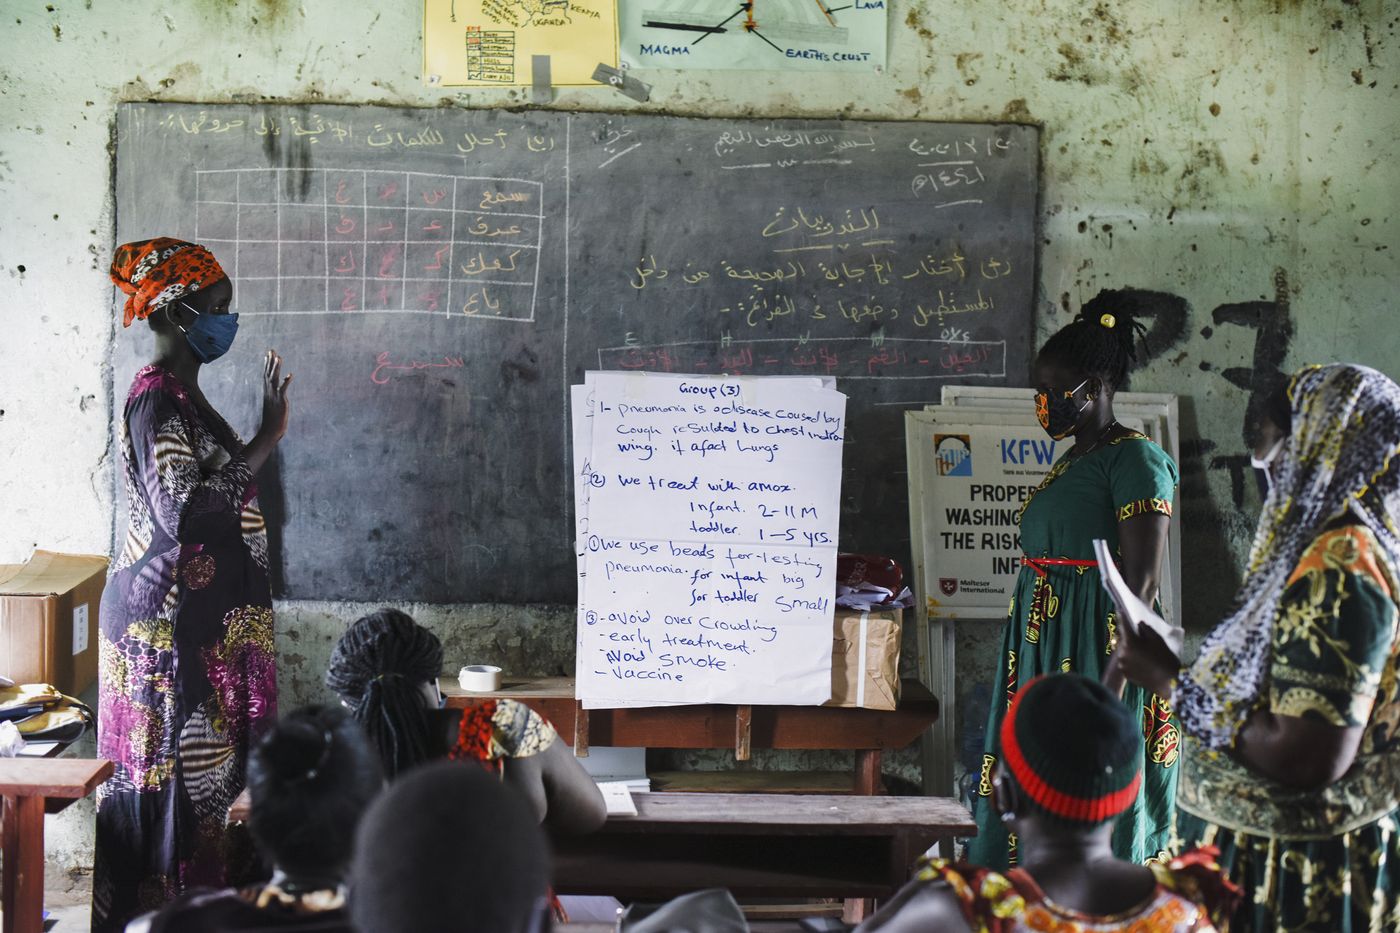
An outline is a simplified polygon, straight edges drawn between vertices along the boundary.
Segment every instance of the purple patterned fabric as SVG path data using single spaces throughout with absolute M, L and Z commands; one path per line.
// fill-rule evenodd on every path
M 155 365 L 138 372 L 126 403 L 121 440 L 128 508 L 127 535 L 101 600 L 98 754 L 115 762 L 115 775 L 99 789 L 92 930 L 121 931 L 130 918 L 155 908 L 191 886 L 223 886 L 222 840 L 226 810 L 243 786 L 249 747 L 275 719 L 276 692 L 273 626 L 264 525 L 240 438 L 216 413 L 198 406 L 174 375 Z

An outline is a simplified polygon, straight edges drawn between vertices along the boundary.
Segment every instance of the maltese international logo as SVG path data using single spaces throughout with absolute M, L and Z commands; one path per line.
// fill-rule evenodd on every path
M 934 435 L 935 454 L 938 476 L 972 477 L 972 456 L 970 446 L 970 439 L 968 435 L 941 435 Z

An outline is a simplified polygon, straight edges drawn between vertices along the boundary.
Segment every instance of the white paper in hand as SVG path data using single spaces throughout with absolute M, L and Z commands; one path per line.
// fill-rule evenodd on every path
M 1140 627 L 1145 625 L 1153 629 L 1179 658 L 1184 642 L 1184 629 L 1172 627 L 1129 588 L 1118 569 L 1109 545 L 1104 539 L 1095 539 L 1093 543 L 1102 584 L 1119 609 L 1119 620 L 1135 634 L 1140 633 Z

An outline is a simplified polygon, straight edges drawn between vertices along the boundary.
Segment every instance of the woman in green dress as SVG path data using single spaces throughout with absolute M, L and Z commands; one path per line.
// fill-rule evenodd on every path
M 1400 385 L 1366 367 L 1337 364 L 1303 370 L 1264 409 L 1255 438 L 1255 460 L 1266 494 L 1244 582 L 1231 615 L 1211 631 L 1188 668 L 1153 632 L 1122 626 L 1120 668 L 1130 680 L 1172 697 L 1185 733 L 1175 844 L 1218 846 L 1220 862 L 1245 893 L 1231 930 L 1386 931 L 1400 929 L 1400 640 L 1397 636 L 1400 560 Z
M 1084 306 L 1078 318 L 1048 340 L 1036 359 L 1037 411 L 1042 425 L 1055 441 L 1074 440 L 1021 510 L 1020 523 L 1021 571 L 1013 596 L 988 723 L 974 811 L 979 831 L 968 847 L 968 861 L 998 871 L 1017 865 L 1016 840 L 992 804 L 992 776 L 998 762 L 996 738 L 1012 698 L 1029 680 L 1046 673 L 1070 671 L 1103 681 L 1116 693 L 1124 685 L 1112 658 L 1116 638 L 1113 605 L 1100 583 L 1092 542 L 1101 537 L 1115 548 L 1126 581 L 1149 605 L 1156 595 L 1177 481 L 1177 467 L 1157 444 L 1115 421 L 1112 404 L 1115 391 L 1126 383 L 1140 326 L 1134 322 L 1130 297 L 1106 290 Z M 1141 794 L 1115 823 L 1111 845 L 1116 858 L 1139 863 L 1164 854 L 1169 842 L 1176 779 L 1177 727 L 1169 706 L 1157 696 L 1130 684 L 1121 698 L 1142 726 L 1145 760 Z

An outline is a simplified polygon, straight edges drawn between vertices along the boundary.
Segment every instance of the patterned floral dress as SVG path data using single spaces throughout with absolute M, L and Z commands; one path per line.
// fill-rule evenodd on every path
M 275 659 L 264 525 L 240 439 L 223 420 L 199 409 L 172 373 L 152 365 L 138 372 L 126 402 L 121 441 L 128 509 L 127 537 L 104 592 L 101 609 L 98 754 L 115 762 L 115 775 L 99 789 L 93 903 L 93 931 L 118 931 L 131 917 L 161 905 L 188 887 L 223 887 L 222 839 L 227 808 L 244 785 L 249 747 L 275 719 Z
M 1186 737 L 1177 816 L 1177 846 L 1204 844 L 1219 847 L 1221 864 L 1246 893 L 1232 929 L 1355 933 L 1400 930 L 1400 672 L 1397 610 L 1400 576 L 1370 531 L 1359 526 L 1325 530 L 1303 555 L 1286 588 L 1273 630 L 1267 708 L 1276 714 L 1323 720 L 1337 726 L 1365 728 L 1354 765 L 1337 781 L 1318 791 L 1299 791 L 1272 782 L 1220 752 L 1207 749 Z
M 1016 862 L 1015 835 L 1008 833 L 993 804 L 991 778 L 996 765 L 1001 722 L 1016 691 L 1038 675 L 1069 670 L 1098 680 L 1108 659 L 1114 633 L 1114 608 L 1095 568 L 1034 563 L 1035 559 L 1094 562 L 1093 539 L 1103 538 L 1117 549 L 1118 523 L 1142 514 L 1171 514 L 1177 482 L 1177 467 L 1160 447 L 1141 434 L 1131 434 L 1077 459 L 1060 458 L 1022 509 L 1020 520 L 1021 549 L 1026 557 L 1012 598 L 994 698 L 989 714 L 981 771 L 973 807 L 979 834 L 969 842 L 968 861 L 1002 871 Z M 1140 863 L 1165 853 L 1170 840 L 1179 731 L 1167 703 L 1130 683 L 1122 698 L 1142 723 L 1145 754 L 1143 789 L 1134 805 L 1117 819 L 1112 850 L 1119 859 Z
M 1234 899 L 1217 866 L 1199 852 L 1167 865 L 1154 862 L 1150 867 L 1157 883 L 1155 889 L 1142 904 L 1126 912 L 1110 916 L 1089 915 L 1052 902 L 1025 871 L 1016 868 L 1003 874 L 983 868 L 937 860 L 924 861 L 914 877 L 916 882 L 942 882 L 948 885 L 973 933 L 1108 933 L 1119 930 L 1131 933 L 1216 933 L 1212 916 Z

